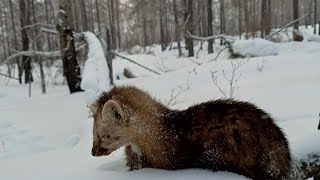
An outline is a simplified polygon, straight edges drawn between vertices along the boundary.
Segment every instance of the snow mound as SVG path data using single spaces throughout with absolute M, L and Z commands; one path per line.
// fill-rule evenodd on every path
M 279 46 L 275 43 L 263 39 L 257 38 L 256 39 L 244 40 L 238 40 L 233 44 L 233 48 L 234 52 L 243 56 L 248 57 L 256 57 L 265 56 L 278 55 L 279 53 Z
M 320 36 L 314 35 L 311 35 L 307 36 L 306 40 L 307 38 L 307 41 L 312 42 L 320 42 Z
M 85 65 L 82 76 L 81 88 L 86 91 L 88 91 L 88 97 L 89 95 L 88 101 L 90 101 L 94 96 L 98 95 L 101 90 L 106 90 L 109 86 L 109 74 L 107 62 L 105 56 L 103 49 L 99 40 L 93 33 L 89 32 L 85 32 L 84 34 L 89 46 L 88 58 L 85 64 Z M 94 95 L 91 94 L 93 93 Z
M 89 32 L 85 32 L 84 34 L 87 42 L 88 42 L 89 46 L 88 58 L 85 64 L 85 65 L 82 77 L 81 88 L 85 90 L 91 89 L 94 90 L 105 89 L 109 86 L 108 67 L 104 52 L 99 40 L 93 33 Z

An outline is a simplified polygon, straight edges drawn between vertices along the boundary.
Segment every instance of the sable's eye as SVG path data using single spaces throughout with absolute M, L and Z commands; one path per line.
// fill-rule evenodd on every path
M 110 139 L 110 135 L 105 135 L 107 136 L 104 136 L 100 139 L 103 141 L 108 140 L 106 139 Z

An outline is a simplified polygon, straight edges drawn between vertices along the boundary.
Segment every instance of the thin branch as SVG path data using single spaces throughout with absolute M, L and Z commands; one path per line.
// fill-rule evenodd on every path
M 210 60 L 209 61 L 209 62 L 214 61 L 216 61 L 220 55 L 221 55 L 224 50 L 228 48 L 227 46 L 225 47 L 219 51 L 215 58 L 214 58 Z
M 114 51 L 109 51 L 112 53 L 116 56 L 117 56 L 128 61 L 141 67 L 145 69 L 158 75 L 160 75 L 160 73 L 158 73 L 158 72 L 151 69 L 138 63 L 131 59 L 119 54 Z
M 33 50 L 28 50 L 30 51 L 19 51 L 15 54 L 12 55 L 8 57 L 1 63 L 0 62 L 0 66 L 1 66 L 7 63 L 17 57 L 22 56 L 27 56 L 31 57 L 35 56 L 50 57 L 59 57 L 61 56 L 61 52 L 59 51 L 46 52 Z
M 58 31 L 54 30 L 56 29 L 41 28 L 40 30 L 43 32 L 55 35 L 58 35 L 59 34 Z
M 302 17 L 291 22 L 282 27 L 277 31 L 269 35 L 265 38 L 267 40 L 271 38 L 273 36 L 279 33 L 284 29 L 287 28 L 292 25 L 295 24 L 295 23 L 300 21 L 306 18 L 311 15 L 314 11 L 311 11 L 311 12 Z

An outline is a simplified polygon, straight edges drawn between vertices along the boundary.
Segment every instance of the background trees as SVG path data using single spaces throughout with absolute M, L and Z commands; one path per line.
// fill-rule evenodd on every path
M 266 37 L 274 28 L 278 28 L 314 10 L 314 13 L 306 19 L 295 24 L 295 28 L 299 25 L 310 25 L 315 26 L 319 20 L 320 9 L 318 0 L 217 0 L 129 0 L 125 1 L 117 0 L 71 0 L 68 15 L 69 27 L 75 32 L 92 31 L 104 40 L 110 35 L 110 50 L 124 50 L 137 45 L 144 47 L 155 44 L 161 44 L 163 50 L 179 49 L 177 56 L 194 56 L 194 48 L 195 42 L 186 34 L 187 30 L 194 35 L 203 37 L 221 34 L 236 36 L 237 34 L 240 38 L 259 37 Z M 16 53 L 22 51 L 34 50 L 52 52 L 58 51 L 62 45 L 55 27 L 57 23 L 58 1 L 52 0 L 37 1 L 33 0 L 1 0 L 0 19 L 0 37 L 2 41 L 0 51 L 0 65 L 4 63 L 9 67 L 7 74 L 12 77 L 17 70 L 20 83 L 32 82 L 32 62 L 37 62 L 40 67 L 43 61 L 46 66 L 52 65 L 58 59 L 56 55 L 51 57 L 27 56 L 17 57 L 7 63 L 7 58 Z M 73 64 L 74 78 L 79 76 L 78 64 Z M 209 39 L 208 53 L 213 53 L 213 41 Z M 75 56 L 77 63 L 81 65 L 83 58 Z M 315 30 L 315 34 L 320 33 Z

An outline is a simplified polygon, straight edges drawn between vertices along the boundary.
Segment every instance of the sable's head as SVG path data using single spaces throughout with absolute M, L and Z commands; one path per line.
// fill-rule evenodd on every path
M 128 139 L 124 137 L 125 132 L 126 121 L 123 109 L 120 104 L 120 103 L 112 99 L 112 97 L 106 98 L 109 95 L 103 95 L 103 99 L 101 99 L 94 103 L 88 106 L 92 112 L 94 120 L 93 129 L 93 139 L 92 156 L 106 156 L 124 145 L 128 144 Z

